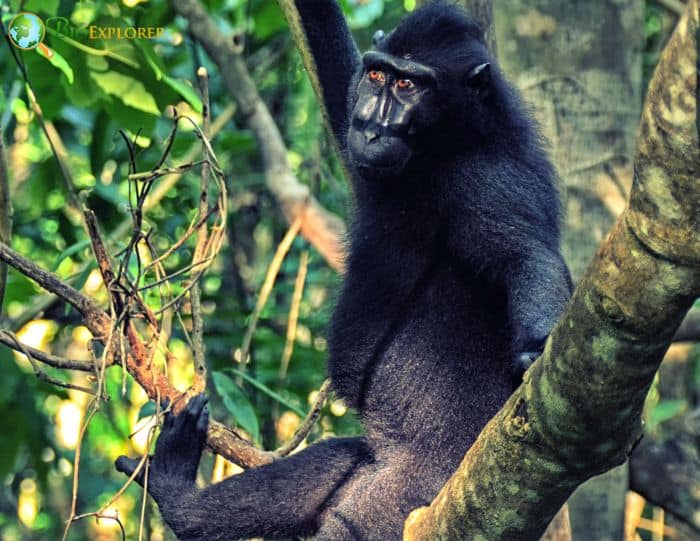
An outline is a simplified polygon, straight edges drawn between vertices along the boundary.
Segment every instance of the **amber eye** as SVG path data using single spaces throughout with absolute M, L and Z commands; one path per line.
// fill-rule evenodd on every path
M 409 79 L 398 79 L 396 83 L 397 88 L 405 90 L 410 89 L 414 87 L 414 83 Z
M 371 70 L 368 72 L 368 76 L 370 80 L 378 82 L 383 82 L 384 80 L 384 74 L 380 71 L 375 70 Z

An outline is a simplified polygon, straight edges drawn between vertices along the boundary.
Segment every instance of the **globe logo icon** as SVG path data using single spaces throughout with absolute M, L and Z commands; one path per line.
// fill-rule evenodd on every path
M 45 35 L 45 27 L 43 21 L 35 14 L 28 12 L 22 12 L 13 17 L 8 26 L 9 36 L 14 45 L 21 49 L 30 50 L 39 46 L 43 40 Z

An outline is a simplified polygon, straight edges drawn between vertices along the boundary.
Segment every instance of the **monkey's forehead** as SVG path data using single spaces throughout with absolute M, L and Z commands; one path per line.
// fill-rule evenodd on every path
M 367 51 L 362 58 L 365 69 L 387 69 L 391 70 L 422 79 L 436 80 L 437 76 L 435 70 L 428 66 L 410 59 L 410 54 L 403 57 L 399 57 L 386 53 L 378 51 Z
M 453 69 L 488 60 L 488 55 L 481 28 L 469 18 L 464 10 L 456 6 L 435 2 L 417 10 L 411 14 L 388 35 L 378 37 L 375 44 L 376 50 L 401 58 L 414 61 L 424 65 L 435 67 L 440 71 Z

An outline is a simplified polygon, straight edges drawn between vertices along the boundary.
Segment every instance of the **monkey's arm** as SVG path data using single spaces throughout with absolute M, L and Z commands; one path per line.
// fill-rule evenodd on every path
M 513 254 L 511 259 L 504 261 L 501 272 L 502 280 L 506 287 L 510 320 L 513 326 L 516 357 L 516 370 L 525 369 L 537 358 L 544 348 L 544 342 L 562 313 L 571 293 L 571 281 L 568 269 L 560 253 L 552 250 L 540 243 L 534 241 L 528 246 L 529 251 L 525 253 Z
M 311 535 L 318 527 L 318 515 L 332 500 L 336 491 L 369 456 L 362 438 L 342 438 L 329 439 L 312 445 L 303 451 L 265 466 L 252 469 L 204 489 L 195 487 L 196 472 L 205 441 L 208 420 L 205 395 L 199 395 L 191 400 L 179 415 L 167 414 L 153 456 L 150 460 L 147 484 L 148 491 L 157 503 L 164 519 L 181 541 L 227 541 L 240 538 L 263 537 L 274 538 Z M 139 460 L 120 457 L 116 463 L 117 469 L 129 475 L 133 472 Z M 142 485 L 144 480 L 142 475 L 136 479 Z
M 340 8 L 335 0 L 292 0 L 300 17 L 306 40 L 311 51 L 320 84 L 324 102 L 335 138 L 340 146 L 344 148 L 349 113 L 347 109 L 349 87 L 353 76 L 360 65 L 360 56 Z M 283 6 L 288 17 L 293 17 L 293 13 Z
M 521 237 L 515 233 L 507 238 L 463 229 L 461 238 L 456 242 L 451 243 L 459 257 L 465 263 L 486 273 L 491 280 L 503 287 L 507 300 L 508 314 L 513 336 L 513 375 L 515 386 L 519 385 L 523 373 L 542 352 L 546 339 L 562 313 L 571 293 L 572 285 L 568 269 L 560 253 L 532 237 Z M 480 237 L 482 241 L 473 242 L 474 238 Z M 502 231 L 510 230 L 506 225 Z
M 522 373 L 542 352 L 546 339 L 562 312 L 571 294 L 572 284 L 568 269 L 559 251 L 559 234 L 557 213 L 548 213 L 547 205 L 558 205 L 556 191 L 543 181 L 539 190 L 537 184 L 524 184 L 530 177 L 516 168 L 493 161 L 475 171 L 488 171 L 490 176 L 475 173 L 468 180 L 454 187 L 447 196 L 445 209 L 448 222 L 448 248 L 456 259 L 471 268 L 486 273 L 488 278 L 503 288 L 507 298 L 508 314 L 513 334 L 514 374 L 517 384 Z

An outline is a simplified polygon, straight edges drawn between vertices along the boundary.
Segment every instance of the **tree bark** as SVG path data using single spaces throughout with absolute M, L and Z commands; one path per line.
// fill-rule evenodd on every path
M 601 241 L 624 205 L 632 176 L 631 168 L 634 142 L 641 106 L 641 78 L 644 1 L 638 0 L 591 2 L 568 2 L 564 0 L 517 1 L 496 3 L 495 13 L 501 63 L 506 73 L 514 79 L 531 105 L 551 146 L 552 157 L 560 173 L 566 210 L 563 250 L 575 280 L 581 277 Z M 570 512 L 574 539 L 595 539 L 599 541 L 617 541 L 622 538 L 627 475 L 627 467 L 621 467 L 589 482 L 572 497 Z
M 523 540 L 536 539 L 572 491 L 585 480 L 624 462 L 641 436 L 641 411 L 649 387 L 678 326 L 700 291 L 700 153 L 697 116 L 699 0 L 692 0 L 665 50 L 650 86 L 638 142 L 633 189 L 628 209 L 622 214 L 577 288 L 565 314 L 552 333 L 542 357 L 529 370 L 522 385 L 480 435 L 458 469 L 431 505 L 413 511 L 405 523 L 405 539 L 439 539 Z
M 4 154 L 3 134 L 0 130 L 0 242 L 10 245 L 11 241 L 12 223 L 12 206 L 10 197 L 9 182 L 9 177 Z M 0 316 L 2 316 L 2 310 L 7 277 L 7 264 L 0 262 Z

